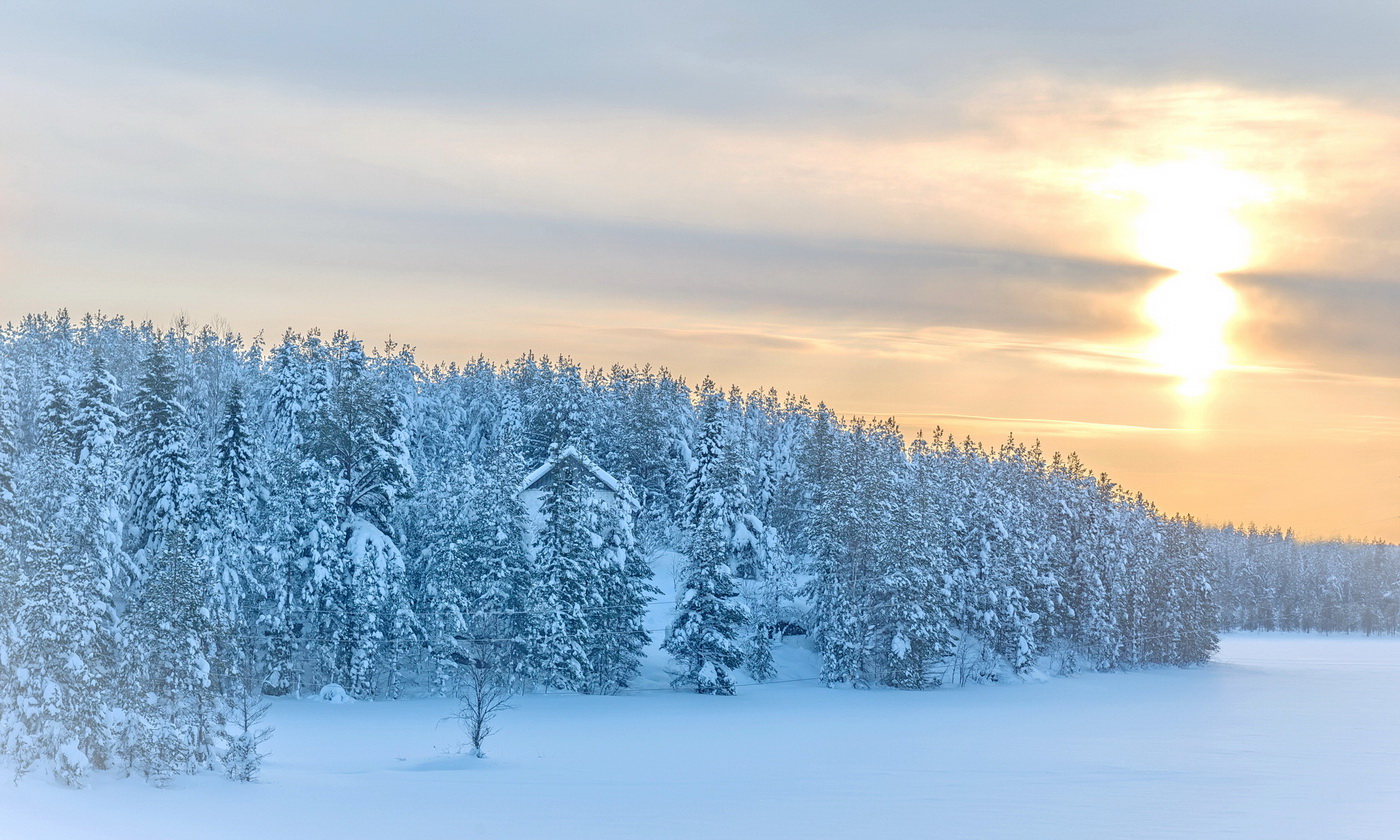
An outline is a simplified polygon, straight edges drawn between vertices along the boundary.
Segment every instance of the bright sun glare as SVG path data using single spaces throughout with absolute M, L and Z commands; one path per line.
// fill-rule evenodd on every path
M 1207 395 L 1212 377 L 1229 363 L 1228 327 L 1240 310 L 1236 294 L 1216 273 L 1244 268 L 1250 258 L 1250 233 L 1235 215 L 1242 205 L 1269 199 L 1268 188 L 1252 177 L 1203 159 L 1149 166 L 1121 166 L 1107 172 L 1106 191 L 1139 196 L 1145 206 L 1133 224 L 1137 249 L 1143 259 L 1180 272 L 1154 288 L 1143 301 L 1143 313 L 1157 329 L 1157 335 L 1148 343 L 1145 354 L 1161 371 L 1178 379 L 1178 394 L 1191 399 Z
M 1186 397 L 1199 397 L 1207 394 L 1211 377 L 1229 362 L 1230 353 L 1225 331 L 1238 310 L 1236 293 L 1215 275 L 1182 273 L 1169 278 L 1152 290 L 1144 300 L 1143 311 L 1159 331 L 1147 348 L 1147 356 L 1164 372 L 1179 379 L 1178 392 Z

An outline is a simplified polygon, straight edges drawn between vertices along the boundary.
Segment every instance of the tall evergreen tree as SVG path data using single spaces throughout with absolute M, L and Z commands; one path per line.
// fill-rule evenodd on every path
M 19 425 L 16 407 L 16 388 L 10 362 L 7 358 L 0 357 L 0 615 L 10 615 L 18 578 L 18 561 L 13 547 L 16 536 L 13 532 L 13 525 L 17 517 L 15 486 L 18 456 L 16 441 Z
M 589 668 L 588 652 L 594 641 L 593 616 L 602 605 L 598 553 L 585 466 L 575 458 L 568 457 L 557 460 L 542 494 L 537 530 L 533 542 L 534 565 L 537 570 L 536 586 L 532 594 L 534 645 L 540 652 L 539 677 L 544 685 L 558 689 L 579 689 L 585 687 Z
M 121 747 L 132 767 L 157 786 L 167 785 L 175 775 L 215 767 L 224 739 L 222 721 L 227 714 L 220 681 L 227 677 L 216 654 L 220 647 L 216 626 L 208 612 L 209 571 L 184 527 L 168 530 L 153 563 L 150 580 L 124 619 L 122 670 L 128 691 L 128 720 Z
M 737 553 L 736 536 L 743 523 L 736 496 L 742 492 L 736 461 L 726 453 L 726 402 L 707 379 L 701 391 L 701 422 L 699 436 L 693 449 L 695 459 L 688 490 L 687 519 L 687 558 L 677 602 L 677 612 L 662 647 L 672 655 L 679 669 L 672 685 L 693 687 L 699 693 L 733 695 L 734 683 L 727 672 L 742 665 L 746 656 L 737 636 L 748 615 L 737 599 L 739 591 L 733 579 L 730 563 Z M 752 550 L 745 540 L 744 550 Z
M 127 547 L 140 569 L 146 569 L 154 555 L 159 553 L 169 532 L 184 527 L 183 522 L 194 513 L 197 495 L 194 483 L 187 414 L 184 406 L 178 399 L 175 367 L 164 339 L 157 336 L 150 346 L 132 403 L 127 444 L 131 509 L 126 518 L 128 539 Z
M 588 690 L 594 693 L 613 693 L 626 687 L 637 674 L 642 658 L 642 652 L 650 639 L 644 620 L 652 597 L 659 591 L 652 583 L 652 570 L 638 549 L 634 526 L 638 503 L 629 486 L 620 483 L 611 499 L 594 497 L 594 520 L 597 524 L 595 544 L 601 542 L 598 558 L 600 569 L 598 598 L 602 606 L 595 610 L 593 621 L 595 628 L 588 654 Z
M 538 654 L 532 648 L 530 597 L 534 571 L 527 549 L 528 514 L 517 492 L 524 469 L 509 433 L 481 470 L 474 470 L 465 462 L 426 481 L 419 496 L 423 522 L 423 594 L 419 611 L 428 643 L 434 652 L 440 683 L 446 680 L 456 656 L 489 663 L 492 673 L 503 675 L 515 687 L 530 684 Z
M 17 518 L 11 522 L 9 545 L 15 566 L 12 612 L 6 613 L 0 645 L 0 678 L 0 735 L 7 751 L 16 758 L 17 773 L 23 774 L 37 764 L 47 766 L 57 781 L 78 786 L 90 771 L 106 765 L 108 740 L 106 721 L 111 702 L 114 615 L 108 577 L 98 554 L 84 549 L 96 524 L 83 503 L 77 466 L 73 461 L 71 420 L 49 410 L 42 421 L 38 448 L 23 470 L 16 488 Z
M 104 576 L 113 583 L 133 580 L 136 572 L 123 549 L 124 522 L 123 513 L 127 505 L 127 485 L 123 482 L 120 445 L 123 416 L 117 404 L 115 383 L 102 354 L 93 352 L 77 409 L 76 433 L 79 450 L 78 456 L 80 495 L 86 509 L 84 520 L 94 524 L 86 533 L 86 548 L 97 560 Z

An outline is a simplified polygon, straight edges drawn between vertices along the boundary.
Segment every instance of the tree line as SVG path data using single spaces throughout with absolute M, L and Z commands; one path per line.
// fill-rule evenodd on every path
M 390 343 L 371 352 L 347 333 L 288 332 L 275 343 L 181 323 L 167 329 L 91 314 L 75 321 L 65 314 L 32 316 L 0 332 L 0 740 L 21 774 L 38 766 L 71 784 L 98 768 L 126 769 L 161 783 L 175 774 L 219 767 L 236 779 L 256 773 L 261 697 L 312 692 L 332 683 L 362 698 L 453 691 L 465 670 L 513 690 L 621 691 L 635 678 L 649 643 L 669 654 L 676 688 L 732 694 L 737 670 L 758 682 L 774 676 L 774 649 L 788 635 L 811 639 L 827 683 L 917 689 L 1032 672 L 1201 663 L 1215 650 L 1220 605 L 1234 627 L 1246 592 L 1232 559 L 1250 540 L 1161 511 L 1078 462 L 1010 439 L 994 449 L 938 432 L 908 440 L 893 422 L 841 417 L 802 398 L 686 381 L 652 368 L 583 369 L 563 357 L 422 367 L 409 348 Z M 659 605 L 653 562 L 678 557 L 675 597 Z

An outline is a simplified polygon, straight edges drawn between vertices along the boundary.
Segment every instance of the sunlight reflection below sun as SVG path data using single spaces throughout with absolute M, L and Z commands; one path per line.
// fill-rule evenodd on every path
M 1186 397 L 1201 397 L 1208 393 L 1211 377 L 1230 362 L 1230 350 L 1227 339 L 1227 328 L 1239 309 L 1235 292 L 1218 277 L 1210 274 L 1190 274 L 1182 273 L 1169 278 L 1153 289 L 1143 301 L 1143 312 L 1159 331 L 1147 346 L 1146 356 L 1164 372 L 1178 379 L 1178 393 Z

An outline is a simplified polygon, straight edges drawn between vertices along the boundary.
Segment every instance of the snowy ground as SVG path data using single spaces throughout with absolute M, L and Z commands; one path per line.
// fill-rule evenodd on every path
M 275 703 L 273 751 L 260 784 L 239 785 L 211 776 L 181 779 L 177 789 L 157 790 L 139 781 L 100 776 L 88 791 L 68 791 L 38 778 L 0 787 L 0 838 L 283 838 L 479 837 L 484 838 L 896 837 L 1059 838 L 1392 838 L 1400 835 L 1400 639 L 1235 634 L 1210 666 L 924 692 L 830 690 L 810 681 L 746 688 L 734 699 L 650 691 L 612 697 L 533 694 L 504 715 L 485 760 L 447 754 L 459 738 L 451 723 L 437 724 L 452 704 L 433 700 L 345 704 L 284 700 Z M 789 650 L 783 664 L 791 675 L 810 667 L 801 650 Z

